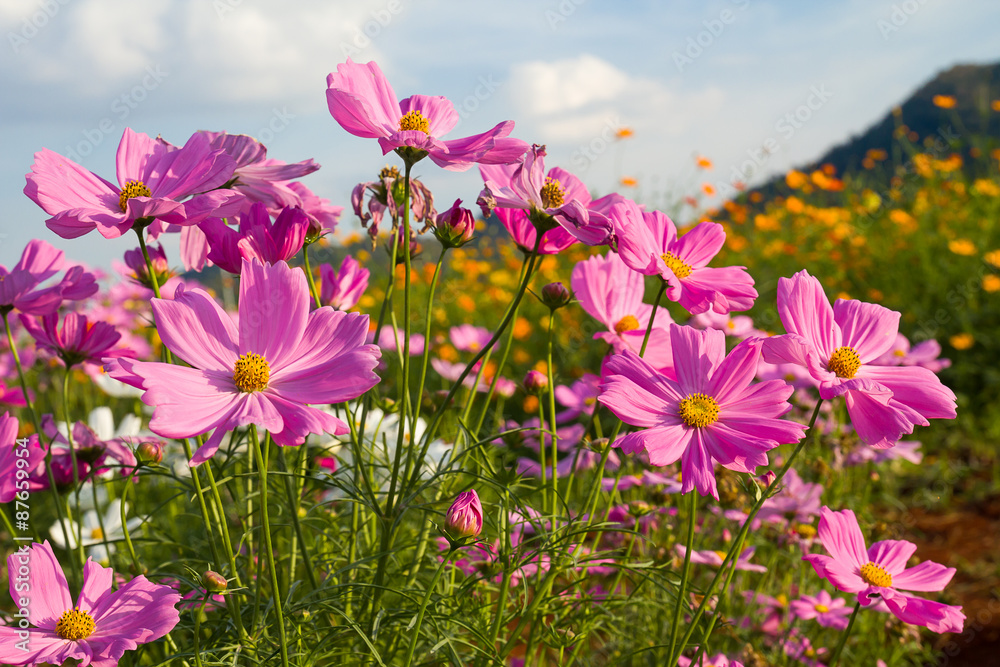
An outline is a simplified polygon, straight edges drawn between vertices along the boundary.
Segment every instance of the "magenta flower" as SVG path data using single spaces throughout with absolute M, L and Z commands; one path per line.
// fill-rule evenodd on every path
M 13 500 L 18 492 L 31 492 L 48 487 L 43 481 L 46 451 L 44 445 L 39 440 L 37 435 L 33 434 L 23 440 L 24 445 L 19 444 L 17 436 L 19 425 L 18 420 L 5 412 L 0 417 L 0 503 L 7 503 Z
M 86 362 L 100 364 L 104 357 L 131 356 L 133 351 L 125 349 L 114 349 L 121 337 L 113 326 L 105 322 L 90 321 L 86 315 L 76 312 L 69 312 L 64 315 L 62 326 L 58 326 L 59 320 L 58 313 L 53 313 L 38 319 L 22 315 L 21 322 L 25 328 L 35 340 L 39 348 L 60 358 L 67 367 Z
M 642 275 L 630 270 L 614 252 L 603 256 L 594 256 L 576 264 L 571 275 L 572 289 L 582 308 L 606 327 L 607 331 L 594 333 L 593 338 L 603 340 L 612 346 L 617 354 L 627 349 L 639 353 L 654 307 L 643 302 L 645 284 Z M 644 357 L 649 364 L 662 372 L 668 372 L 673 363 L 669 338 L 669 326 L 673 321 L 666 308 L 659 308 L 653 320 L 653 327 Z
M 629 350 L 607 361 L 608 374 L 598 400 L 625 422 L 645 429 L 625 435 L 614 444 L 632 454 L 647 451 L 651 465 L 662 466 L 682 460 L 683 493 L 696 488 L 700 494 L 718 498 L 714 473 L 715 461 L 731 470 L 750 473 L 768 462 L 766 452 L 780 444 L 798 442 L 804 435 L 804 426 L 779 418 L 791 409 L 788 399 L 793 388 L 778 380 L 751 385 L 760 354 L 760 339 L 747 339 L 725 356 L 725 334 L 716 330 L 701 331 L 672 324 L 670 334 L 676 380 L 664 376 Z
M 705 667 L 744 667 L 741 662 L 731 659 L 724 654 L 720 653 L 708 658 L 704 658 L 704 663 L 699 662 L 695 667 L 701 667 L 702 664 Z M 692 667 L 692 663 L 691 659 L 681 655 L 678 659 L 678 667 Z
M 460 493 L 447 512 L 445 518 L 445 529 L 453 539 L 471 538 L 477 536 L 481 533 L 483 525 L 483 507 L 476 491 L 473 489 Z
M 443 97 L 416 95 L 398 102 L 395 94 L 376 63 L 358 64 L 349 59 L 338 66 L 336 72 L 327 76 L 327 100 L 330 113 L 345 130 L 360 138 L 377 138 L 384 154 L 394 150 L 408 156 L 403 158 L 413 163 L 427 155 L 437 165 L 449 170 L 465 171 L 474 163 L 503 164 L 517 161 L 528 148 L 526 142 L 508 137 L 514 126 L 514 121 L 504 121 L 485 133 L 447 141 L 439 138 L 455 127 L 459 120 L 458 114 L 451 102 Z
M 294 192 L 299 198 L 299 205 L 306 214 L 310 221 L 309 237 L 317 237 L 334 230 L 343 211 L 343 207 L 332 205 L 330 201 L 315 194 L 305 185 L 297 181 L 288 184 L 288 188 Z
M 213 149 L 205 136 L 195 133 L 181 149 L 126 128 L 118 149 L 116 164 L 118 187 L 53 151 L 44 149 L 36 154 L 23 192 L 52 217 L 45 222 L 48 227 L 62 238 L 76 238 L 96 229 L 106 238 L 117 238 L 131 229 L 139 221 L 159 220 L 164 223 L 192 225 L 213 214 L 224 216 L 235 212 L 243 200 L 242 194 L 229 190 L 215 190 L 232 178 L 235 162 L 222 151 Z
M 11 597 L 33 627 L 23 631 L 14 625 L 0 626 L 0 662 L 12 665 L 62 664 L 68 660 L 81 660 L 81 665 L 95 667 L 115 667 L 125 652 L 163 637 L 179 622 L 179 611 L 175 608 L 181 597 L 173 588 L 152 583 L 143 576 L 137 576 L 116 590 L 112 587 L 115 572 L 88 559 L 85 566 L 82 590 L 74 605 L 65 575 L 47 541 L 22 547 L 7 558 Z M 27 570 L 27 589 L 15 584 L 23 580 L 18 573 Z
M 930 418 L 954 418 L 956 397 L 931 370 L 917 366 L 877 366 L 872 363 L 892 346 L 896 337 L 900 314 L 874 304 L 839 299 L 831 306 L 818 280 L 801 270 L 791 279 L 781 278 L 778 285 L 777 308 L 787 334 L 768 338 L 764 343 L 764 360 L 770 363 L 793 363 L 805 367 L 819 384 L 820 395 L 824 400 L 844 396 L 851 421 L 862 441 L 878 448 L 889 448 L 917 425 L 927 425 Z
M 310 312 L 310 298 L 304 273 L 281 262 L 271 265 L 245 259 L 241 273 L 238 325 L 205 291 L 177 289 L 173 300 L 153 299 L 152 304 L 158 331 L 165 345 L 193 368 L 153 362 L 120 361 L 111 368 L 110 375 L 144 391 L 143 400 L 155 408 L 149 429 L 166 438 L 191 437 L 215 429 L 190 461 L 196 466 L 214 455 L 227 431 L 253 423 L 269 431 L 278 445 L 301 445 L 309 433 L 345 434 L 350 430 L 343 421 L 307 404 L 334 404 L 357 398 L 380 381 L 374 372 L 379 356 L 378 348 L 364 344 L 369 316 L 323 308 Z
M 577 177 L 558 167 L 552 169 L 546 174 L 544 167 L 545 146 L 534 145 L 524 156 L 520 163 L 501 166 L 479 166 L 485 187 L 477 200 L 487 218 L 494 210 L 521 250 L 530 251 L 534 246 L 539 228 L 543 233 L 539 254 L 555 254 L 577 241 L 590 245 L 604 245 L 611 239 L 612 227 L 608 215 L 613 204 L 625 200 L 621 195 L 613 194 L 592 202 L 588 189 Z
M 792 614 L 796 617 L 805 620 L 815 619 L 821 626 L 841 630 L 847 627 L 851 609 L 846 606 L 846 601 L 842 598 L 833 598 L 826 590 L 820 590 L 815 596 L 803 595 L 798 599 L 790 602 L 789 607 Z
M 721 567 L 728 553 L 724 551 L 700 550 L 702 551 L 692 551 L 691 558 L 692 563 L 711 565 L 715 567 Z M 753 564 L 749 562 L 755 551 L 755 547 L 747 547 L 738 557 L 735 566 L 737 570 L 741 570 L 757 572 L 766 572 L 767 568 L 762 565 Z M 676 544 L 675 549 L 682 559 L 686 553 L 686 547 L 680 544 Z
M 200 228 L 207 238 L 210 248 L 207 258 L 221 268 L 231 273 L 239 274 L 244 259 L 255 259 L 272 264 L 292 258 L 302 249 L 309 226 L 309 221 L 302 209 L 295 207 L 285 207 L 273 224 L 266 207 L 259 202 L 253 204 L 247 212 L 239 214 L 239 231 L 235 230 L 216 217 L 201 223 Z
M 328 264 L 320 265 L 320 300 L 324 305 L 328 305 L 338 310 L 347 310 L 355 306 L 368 286 L 370 271 L 364 268 L 351 256 L 347 254 L 342 261 L 339 271 L 335 274 L 332 266 Z
M 236 135 L 220 132 L 200 131 L 209 141 L 212 149 L 223 151 L 235 161 L 234 173 L 235 181 L 230 185 L 233 189 L 242 193 L 252 202 L 261 202 L 271 209 L 281 209 L 287 206 L 301 206 L 301 197 L 285 182 L 302 177 L 318 170 L 320 166 L 311 159 L 291 164 L 267 158 L 267 147 L 249 135 Z
M 757 296 L 753 280 L 744 267 L 709 268 L 708 264 L 725 244 L 725 233 L 721 224 L 710 222 L 700 222 L 679 239 L 674 223 L 660 211 L 642 212 L 634 202 L 624 201 L 612 207 L 610 215 L 618 240 L 618 253 L 630 268 L 644 275 L 658 275 L 667 283 L 666 296 L 694 314 L 712 310 L 718 313 L 749 310 Z
M 600 390 L 600 377 L 590 373 L 585 373 L 580 379 L 574 382 L 571 386 L 557 385 L 555 389 L 555 399 L 567 409 L 557 415 L 557 422 L 560 423 L 574 419 L 583 414 L 589 415 L 593 413 Z
M 811 563 L 819 576 L 828 580 L 840 591 L 857 594 L 857 601 L 865 608 L 882 600 L 891 612 L 904 622 L 927 627 L 934 632 L 962 632 L 965 617 L 959 606 L 951 606 L 908 595 L 900 591 L 942 591 L 957 571 L 928 560 L 910 568 L 905 567 L 916 550 L 916 544 L 900 540 L 887 540 L 874 543 L 866 552 L 865 540 L 854 513 L 850 510 L 835 512 L 823 506 L 818 529 L 818 537 L 830 556 L 815 554 L 806 555 L 802 558 Z
M 78 464 L 79 480 L 86 480 L 93 471 L 96 475 L 102 473 L 112 466 L 112 461 L 125 474 L 130 473 L 137 465 L 135 455 L 124 439 L 118 438 L 103 440 L 85 423 L 78 421 L 72 425 L 72 433 Z M 52 443 L 51 448 L 53 468 L 64 472 L 64 475 L 56 474 L 57 484 L 61 486 L 73 483 L 72 460 L 65 422 L 56 423 L 49 413 L 42 417 L 41 426 L 42 432 Z
M 434 230 L 434 234 L 443 245 L 448 248 L 455 248 L 460 247 L 472 240 L 476 225 L 476 221 L 472 211 L 461 206 L 462 200 L 457 198 L 452 207 L 437 215 Z
M 152 283 L 147 264 L 140 248 L 136 248 L 125 252 L 123 257 L 125 264 L 131 271 L 131 279 L 149 289 L 152 289 Z M 158 286 L 162 288 L 169 279 L 173 276 L 164 250 L 161 245 L 148 244 L 147 249 Z
M 64 253 L 42 240 L 33 239 L 26 246 L 19 261 L 11 271 L 0 264 L 0 311 L 5 313 L 15 309 L 23 313 L 35 315 L 47 315 L 55 312 L 64 300 L 80 300 L 88 297 L 99 291 L 94 275 L 85 271 L 82 266 L 70 266 L 58 284 L 43 288 L 38 287 L 66 267 Z

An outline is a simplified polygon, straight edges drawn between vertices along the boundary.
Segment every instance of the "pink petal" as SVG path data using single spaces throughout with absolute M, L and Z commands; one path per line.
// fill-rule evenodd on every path
M 884 540 L 872 544 L 867 553 L 870 561 L 881 566 L 894 578 L 906 568 L 906 563 L 916 550 L 916 545 L 908 541 L 896 540 Z
M 682 457 L 682 488 L 681 493 L 685 494 L 695 488 L 702 496 L 709 495 L 718 500 L 718 495 L 714 473 L 714 463 L 708 451 L 702 430 L 697 428 L 685 428 L 690 439 L 685 448 Z M 653 462 L 652 455 L 649 461 Z
M 725 334 L 718 330 L 697 330 L 692 327 L 670 324 L 670 333 L 675 371 L 681 393 L 685 396 L 695 393 L 707 393 L 711 385 L 709 378 L 725 357 Z
M 705 221 L 696 225 L 676 241 L 674 253 L 684 262 L 694 269 L 706 267 L 722 248 L 725 242 L 725 232 L 721 224 L 713 222 Z
M 89 559 L 84 568 L 84 581 L 78 601 L 78 605 L 81 610 L 89 612 L 94 608 L 102 597 L 111 592 L 113 583 L 114 573 L 111 568 L 105 568 Z
M 884 367 L 868 365 L 860 367 L 857 377 L 870 379 L 891 390 L 894 400 L 914 410 L 926 419 L 937 418 L 951 419 L 956 417 L 956 396 L 931 370 L 917 366 Z
M 720 406 L 743 394 L 755 377 L 759 362 L 762 343 L 761 339 L 748 339 L 739 344 L 726 356 L 712 373 L 712 377 L 708 384 L 708 394 L 716 399 Z M 787 395 L 791 394 L 792 390 L 789 386 Z
M 399 108 L 402 115 L 416 110 L 421 112 L 422 116 L 429 121 L 429 135 L 433 137 L 440 137 L 452 130 L 459 120 L 459 116 L 452 103 L 446 97 L 440 96 L 415 95 L 400 101 Z
M 824 505 L 820 512 L 821 517 L 818 527 L 818 536 L 822 544 L 834 559 L 848 566 L 859 569 L 869 561 L 864 538 L 854 513 L 848 509 L 837 512 L 832 511 Z
M 956 568 L 950 568 L 938 563 L 930 561 L 924 561 L 913 567 L 905 570 L 898 574 L 893 574 L 893 587 L 898 589 L 912 591 L 941 591 L 949 583 L 956 572 Z
M 87 641 L 98 646 L 105 639 L 113 657 L 120 658 L 126 648 L 134 649 L 138 643 L 145 643 L 161 638 L 179 622 L 179 613 L 175 606 L 180 602 L 180 594 L 169 586 L 154 584 L 140 574 L 113 593 L 104 597 L 93 611 L 96 628 L 95 633 Z
M 795 274 L 792 279 L 783 278 L 779 279 L 777 300 L 779 315 L 787 333 L 800 335 L 813 347 L 817 355 L 825 362 L 835 350 L 843 345 L 841 333 L 834 320 L 834 313 L 819 281 L 803 270 Z
M 356 64 L 349 57 L 346 63 L 339 64 L 336 72 L 327 76 L 327 100 L 331 115 L 350 133 L 363 138 L 385 137 L 397 131 L 402 112 L 394 92 L 376 63 Z
M 835 322 L 842 332 L 842 345 L 851 347 L 858 353 L 862 364 L 866 364 L 882 355 L 892 347 L 897 337 L 900 313 L 890 310 L 879 305 L 852 300 L 838 299 L 833 306 Z
M 310 298 L 304 271 L 293 269 L 283 262 L 272 265 L 265 265 L 256 260 L 248 261 L 244 259 L 241 274 L 239 305 L 239 354 L 254 353 L 264 356 L 270 366 L 270 372 L 275 373 L 296 359 L 295 352 L 305 329 L 309 312 Z
M 819 576 L 828 579 L 838 590 L 851 593 L 858 593 L 870 587 L 859 575 L 859 567 L 824 555 L 810 554 L 802 557 L 812 565 Z
M 107 211 L 118 208 L 119 189 L 107 181 L 70 160 L 48 149 L 43 149 L 36 153 L 31 173 L 27 174 L 24 193 L 50 215 L 54 216 L 65 211 L 80 209 L 97 209 Z
M 12 600 L 19 600 L 26 595 L 17 589 L 19 578 L 22 586 L 26 583 L 30 594 L 30 603 L 27 607 L 28 620 L 34 626 L 48 630 L 54 630 L 59 617 L 73 605 L 65 575 L 47 540 L 40 544 L 36 543 L 27 548 L 22 547 L 7 558 L 8 566 L 10 592 Z
M 239 354 L 237 344 L 238 331 L 231 318 L 206 292 L 200 289 L 188 290 L 178 290 L 173 300 L 157 299 L 151 300 L 159 335 L 168 348 L 187 363 L 198 369 L 225 371 L 232 373 Z
M 884 599 L 891 612 L 904 622 L 925 627 L 935 632 L 942 633 L 948 632 L 959 633 L 963 631 L 965 616 L 961 611 L 961 607 L 953 606 L 901 594 L 886 596 Z

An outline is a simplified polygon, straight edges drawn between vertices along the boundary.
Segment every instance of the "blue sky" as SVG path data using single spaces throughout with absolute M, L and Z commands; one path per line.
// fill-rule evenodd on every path
M 741 167 L 753 167 L 750 183 L 812 159 L 871 124 L 937 72 L 959 63 L 1000 61 L 1000 5 L 993 0 L 847 0 L 818 3 L 752 0 L 704 2 L 598 2 L 594 0 L 518 0 L 500 3 L 401 0 L 268 2 L 249 0 L 0 0 L 0 83 L 4 92 L 0 101 L 0 264 L 12 266 L 30 238 L 44 238 L 76 260 L 103 267 L 135 245 L 134 236 L 108 241 L 94 232 L 77 240 L 60 240 L 43 225 L 47 216 L 21 193 L 35 152 L 45 147 L 75 158 L 85 167 L 113 181 L 115 151 L 125 126 L 181 145 L 194 130 L 208 129 L 255 135 L 268 145 L 269 156 L 291 162 L 313 157 L 323 168 L 304 180 L 315 192 L 346 207 L 353 184 L 370 179 L 394 156 L 382 157 L 375 141 L 351 137 L 330 118 L 325 101 L 325 76 L 347 58 L 378 62 L 400 98 L 416 93 L 446 96 L 455 103 L 463 121 L 449 138 L 482 131 L 507 118 L 517 121 L 514 136 L 548 146 L 547 164 L 574 171 L 597 195 L 613 191 L 621 175 L 637 178 L 640 187 L 622 192 L 654 206 L 694 191 L 705 178 L 697 173 L 692 158 L 703 153 L 716 163 L 706 179 L 720 185 L 733 180 Z M 477 172 L 447 173 L 425 160 L 416 170 L 444 209 L 458 196 L 471 205 L 481 187 Z M 791 128 L 780 120 L 808 103 L 809 119 Z M 762 165 L 747 161 L 769 140 L 779 147 Z M 635 132 L 627 142 L 608 140 L 623 125 Z M 174 243 L 167 243 L 168 255 L 177 263 Z

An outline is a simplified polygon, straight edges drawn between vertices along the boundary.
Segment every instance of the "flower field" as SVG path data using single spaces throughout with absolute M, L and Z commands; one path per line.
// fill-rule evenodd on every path
M 373 141 L 354 160 L 371 165 L 372 181 L 358 184 L 350 202 L 330 202 L 298 180 L 321 167 L 312 160 L 284 163 L 251 136 L 199 131 L 179 145 L 127 128 L 113 165 L 96 175 L 47 148 L 36 153 L 23 189 L 46 221 L 13 268 L 1 267 L 0 496 L 10 595 L 0 606 L 0 665 L 223 665 L 564 665 L 988 665 L 1000 634 L 996 532 L 1000 293 L 1000 150 L 984 139 L 913 138 L 903 127 L 893 152 L 870 150 L 859 173 L 790 171 L 781 181 L 710 209 L 697 196 L 667 212 L 620 192 L 594 196 L 576 175 L 546 161 L 545 146 L 523 142 L 509 119 L 468 138 L 451 136 L 459 115 L 447 98 L 417 95 L 400 100 L 378 66 L 346 60 L 326 80 L 331 128 Z M 44 239 L 90 235 L 137 240 L 111 273 L 87 267 Z M 448 171 L 479 172 L 483 186 L 445 209 L 432 193 Z M 179 233 L 181 256 L 169 258 L 158 242 Z M 699 174 L 713 168 L 709 157 L 697 157 Z

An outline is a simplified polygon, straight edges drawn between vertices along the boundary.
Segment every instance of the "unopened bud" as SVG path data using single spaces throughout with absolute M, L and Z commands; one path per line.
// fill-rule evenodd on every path
M 149 465 L 159 464 L 163 459 L 163 448 L 160 443 L 152 441 L 144 441 L 137 446 L 136 451 L 137 460 L 142 464 Z
M 471 240 L 475 229 L 475 218 L 471 210 L 461 207 L 462 199 L 457 199 L 451 208 L 437 215 L 434 232 L 436 236 L 443 246 L 450 248 L 460 247 Z
M 225 577 L 214 571 L 209 570 L 204 573 L 202 578 L 202 582 L 208 592 L 213 593 L 220 593 L 226 591 L 228 583 Z
M 552 310 L 555 310 L 568 304 L 572 299 L 572 293 L 560 282 L 552 282 L 544 286 L 541 291 L 541 300 L 543 304 Z
M 152 289 L 152 282 L 150 278 L 149 269 L 140 247 L 125 252 L 124 259 L 127 266 L 132 270 L 134 280 L 148 288 Z M 157 281 L 157 286 L 162 286 L 172 275 L 165 253 L 160 245 L 155 246 L 149 245 L 147 250 Z
M 546 390 L 548 386 L 548 377 L 543 373 L 536 370 L 530 370 L 526 375 L 523 381 L 523 385 L 526 391 L 531 394 L 539 394 Z
M 451 540 L 458 540 L 476 537 L 481 533 L 483 524 L 483 509 L 476 490 L 470 490 L 460 493 L 447 512 L 445 522 L 445 528 Z

